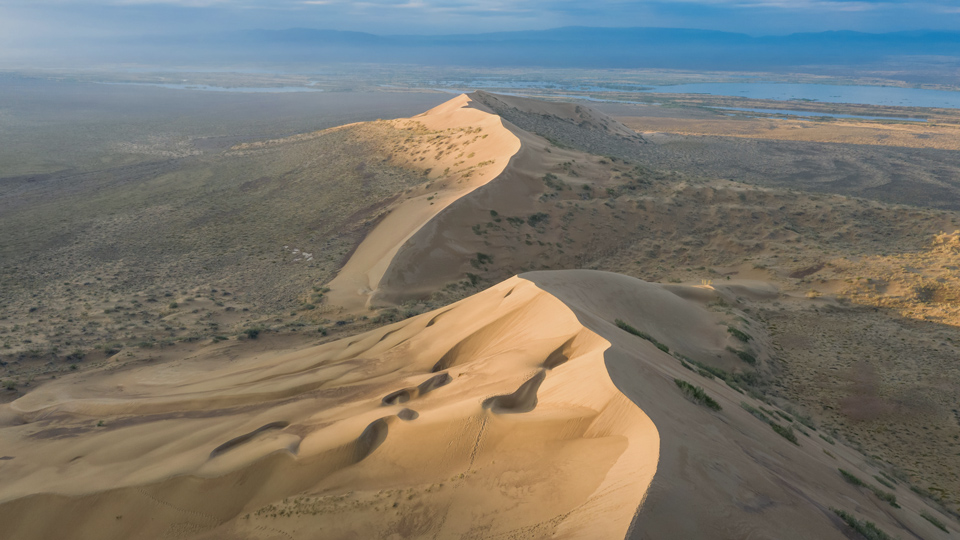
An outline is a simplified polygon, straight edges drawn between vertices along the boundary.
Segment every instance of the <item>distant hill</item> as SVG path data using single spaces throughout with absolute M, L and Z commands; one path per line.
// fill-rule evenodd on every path
M 381 35 L 318 29 L 250 30 L 206 36 L 185 36 L 157 38 L 145 45 L 141 40 L 112 51 L 112 55 L 150 55 L 157 59 L 203 61 L 215 60 L 414 63 L 471 66 L 525 66 L 566 67 L 719 69 L 770 69 L 803 65 L 845 65 L 878 62 L 897 56 L 960 56 L 960 32 L 917 31 L 875 34 L 846 31 L 792 34 L 783 36 L 751 36 L 745 34 L 681 28 L 620 28 L 564 27 L 549 30 L 445 35 Z

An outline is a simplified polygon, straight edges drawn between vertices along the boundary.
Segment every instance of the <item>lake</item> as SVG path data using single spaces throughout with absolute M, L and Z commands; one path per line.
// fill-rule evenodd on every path
M 648 91 L 659 93 L 679 93 L 742 97 L 754 99 L 787 100 L 807 100 L 820 102 L 909 107 L 928 107 L 960 109 L 960 92 L 952 91 L 882 86 L 851 86 L 816 84 L 772 83 L 696 83 L 654 87 Z
M 852 119 L 888 120 L 918 122 L 926 122 L 927 119 L 920 118 L 877 116 L 872 116 L 843 114 L 780 109 L 745 108 L 731 107 L 710 107 L 715 109 L 727 111 L 748 112 L 771 114 L 778 114 L 805 117 L 824 117 Z
M 198 84 L 160 83 L 116 82 L 103 82 L 98 84 L 122 85 L 133 86 L 146 86 L 172 89 L 221 92 L 250 93 L 280 93 L 303 92 L 322 92 L 322 89 L 309 86 L 289 86 L 267 87 L 223 87 Z

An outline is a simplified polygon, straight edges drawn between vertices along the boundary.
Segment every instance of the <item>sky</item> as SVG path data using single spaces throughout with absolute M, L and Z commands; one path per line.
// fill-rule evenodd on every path
M 573 25 L 593 26 L 677 27 L 721 30 L 760 35 L 774 35 L 808 31 L 849 30 L 876 32 L 923 29 L 960 30 L 960 2 L 956 0 L 679 0 L 371 0 L 356 1 L 340 0 L 0 0 L 0 41 L 0 45 L 9 47 L 29 41 L 112 36 L 207 32 L 260 28 L 281 29 L 294 27 L 362 31 L 379 34 L 437 34 L 542 29 Z

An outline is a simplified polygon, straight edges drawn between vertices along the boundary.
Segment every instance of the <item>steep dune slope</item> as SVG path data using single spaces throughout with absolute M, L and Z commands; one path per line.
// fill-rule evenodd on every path
M 392 207 L 389 213 L 366 237 L 330 284 L 330 302 L 349 311 L 362 311 L 369 303 L 371 294 L 377 290 L 382 278 L 398 249 L 427 222 L 453 202 L 493 179 L 506 167 L 509 160 L 520 149 L 520 142 L 502 123 L 499 117 L 464 94 L 421 115 L 390 122 L 397 129 L 411 130 L 416 134 L 408 138 L 392 157 L 399 163 L 423 170 L 430 182 L 416 190 L 408 190 L 400 203 Z
M 0 410 L 1 521 L 15 538 L 268 538 L 319 534 L 325 538 L 499 537 L 622 537 L 657 468 L 658 432 L 643 412 L 618 392 L 602 364 L 608 341 L 583 328 L 565 305 L 524 279 L 513 278 L 461 303 L 355 337 L 280 356 L 265 354 L 231 359 L 219 351 L 171 364 L 91 372 L 50 383 Z
M 513 113 L 515 118 L 549 121 L 598 144 L 609 139 L 635 145 L 643 140 L 624 125 L 586 106 L 495 95 L 480 91 L 460 96 L 420 116 L 392 122 L 399 128 L 409 129 L 408 123 L 422 125 L 428 135 L 409 142 L 393 160 L 422 170 L 432 180 L 420 189 L 406 191 L 404 198 L 367 237 L 330 285 L 329 304 L 354 313 L 425 297 L 471 273 L 480 274 L 488 265 L 482 254 L 489 254 L 484 229 L 517 228 L 527 220 L 536 230 L 549 224 L 537 221 L 537 216 L 558 223 L 562 215 L 557 212 L 534 212 L 538 203 L 549 202 L 563 190 L 570 191 L 562 197 L 577 200 L 591 199 L 609 189 L 620 188 L 634 180 L 587 153 L 561 146 L 508 122 L 502 114 Z M 548 239 L 550 248 L 569 249 L 568 263 L 553 266 L 567 267 L 600 232 L 594 227 L 580 227 L 585 233 L 566 235 L 553 228 L 554 234 L 539 239 L 539 247 L 496 246 L 497 268 L 537 268 L 544 257 L 557 259 L 557 249 L 550 252 L 540 249 Z M 472 146 L 459 148 L 450 136 L 465 130 Z M 499 282 L 515 272 L 492 276 Z
M 707 313 L 689 309 L 691 304 L 704 304 L 750 292 L 750 287 L 739 286 L 725 292 L 711 287 L 667 286 L 646 283 L 626 276 L 592 271 L 536 272 L 522 275 L 572 308 L 583 325 L 611 341 L 604 360 L 615 385 L 653 420 L 660 435 L 660 459 L 656 476 L 635 519 L 630 538 L 858 538 L 833 512 L 835 508 L 877 524 L 881 530 L 901 538 L 947 538 L 946 534 L 933 527 L 921 514 L 936 515 L 943 521 L 951 521 L 909 490 L 895 489 L 898 505 L 892 505 L 845 481 L 837 469 L 844 469 L 872 484 L 879 471 L 864 455 L 805 428 L 798 428 L 796 445 L 785 439 L 740 404 L 770 412 L 774 422 L 783 422 L 788 415 L 779 416 L 771 405 L 741 394 L 721 381 L 687 369 L 647 341 L 620 330 L 611 321 L 623 319 L 683 357 L 704 363 L 718 356 L 726 345 Z M 687 401 L 670 380 L 676 378 L 702 386 L 723 408 L 715 412 Z
M 519 148 L 499 175 L 487 183 L 457 199 L 426 223 L 399 248 L 383 275 L 370 305 L 389 305 L 424 297 L 469 274 L 483 274 L 495 257 L 494 268 L 529 269 L 540 267 L 547 259 L 553 267 L 573 267 L 575 254 L 582 252 L 599 231 L 594 227 L 578 227 L 568 235 L 562 208 L 558 200 L 562 198 L 580 201 L 594 198 L 594 194 L 615 186 L 620 187 L 629 182 L 595 157 L 576 150 L 561 147 L 503 120 L 504 127 L 519 141 Z M 469 96 L 477 102 L 502 107 L 509 106 L 529 117 L 548 117 L 585 133 L 593 133 L 625 139 L 629 130 L 618 123 L 584 106 L 543 102 L 477 92 Z M 490 244 L 486 235 L 490 230 L 503 231 L 511 237 L 501 245 Z M 526 222 L 532 230 L 547 233 L 537 236 L 535 245 L 529 232 L 520 232 Z M 565 263 L 557 264 L 565 249 L 570 251 Z M 495 280 L 504 279 L 513 272 L 492 275 Z

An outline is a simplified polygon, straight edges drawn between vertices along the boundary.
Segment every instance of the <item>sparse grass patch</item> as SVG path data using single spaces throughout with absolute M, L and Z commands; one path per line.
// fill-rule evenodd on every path
M 493 262 L 493 256 L 488 254 L 478 252 L 474 258 L 470 260 L 471 265 L 475 268 L 480 269 L 485 265 Z
M 945 532 L 949 532 L 945 525 L 943 523 L 933 516 L 924 511 L 922 511 L 920 515 L 935 526 Z
M 840 468 L 838 470 L 842 476 L 847 482 L 857 486 L 864 486 L 866 485 L 860 478 L 846 470 Z
M 780 416 L 786 420 L 790 422 L 793 422 L 794 420 L 791 416 L 779 410 L 775 410 L 776 414 Z
M 885 491 L 875 486 L 869 485 L 867 487 L 872 491 L 877 498 L 889 504 L 895 508 L 901 508 L 897 501 L 895 494 Z
M 755 356 L 748 352 L 743 350 L 739 350 L 732 347 L 727 347 L 728 351 L 736 355 L 743 361 L 751 365 L 755 365 L 757 361 Z
M 745 402 L 741 402 L 741 408 L 742 408 L 757 418 L 765 422 L 769 423 L 770 419 L 761 411 Z
M 706 394 L 701 387 L 692 385 L 691 384 L 679 379 L 674 379 L 675 383 L 687 397 L 697 403 L 716 411 L 723 409 L 716 401 Z
M 752 340 L 752 336 L 751 336 L 740 330 L 732 326 L 728 326 L 727 331 L 736 338 L 742 342 L 746 343 Z
M 547 213 L 539 212 L 531 215 L 527 218 L 527 222 L 530 226 L 535 228 L 541 224 L 549 222 L 550 217 Z
M 832 445 L 835 445 L 835 440 L 832 438 L 828 436 L 822 435 L 824 434 L 819 434 L 820 438 Z
M 876 497 L 896 508 L 900 508 L 897 502 L 896 496 L 892 493 L 884 491 L 878 487 L 868 484 L 855 475 L 841 468 L 838 470 L 842 476 L 847 482 L 859 487 L 865 487 L 872 491 Z
M 895 486 L 886 480 L 881 477 L 877 475 L 873 475 L 874 479 L 882 485 L 890 489 L 895 489 Z
M 865 520 L 863 521 L 856 519 L 856 517 L 840 509 L 832 508 L 830 509 L 854 530 L 861 535 L 867 540 L 892 540 L 892 537 L 877 527 L 874 523 Z
M 770 425 L 774 431 L 789 441 L 798 446 L 799 446 L 798 440 L 792 428 L 790 427 L 785 427 L 775 422 L 771 421 Z
M 624 321 L 616 318 L 615 323 L 618 327 L 627 332 L 634 335 L 651 342 L 659 349 L 665 352 L 669 353 L 669 347 L 666 345 L 660 342 L 648 334 L 637 329 L 628 324 Z

